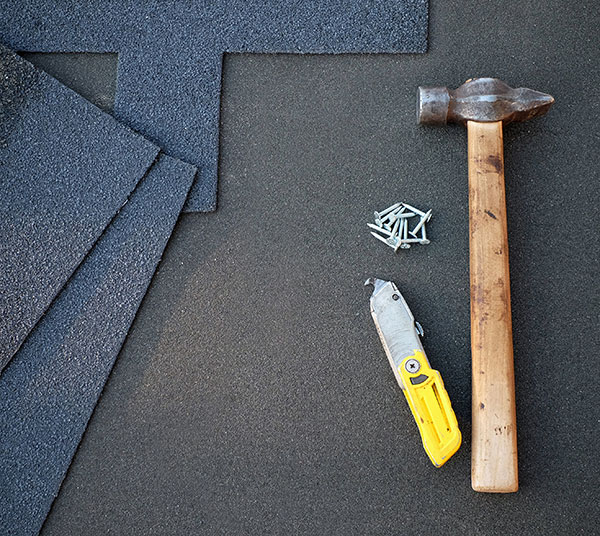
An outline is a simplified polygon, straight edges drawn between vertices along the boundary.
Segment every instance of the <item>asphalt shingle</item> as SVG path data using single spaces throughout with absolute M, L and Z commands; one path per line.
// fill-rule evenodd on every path
M 0 488 L 0 533 L 26 535 L 38 533 L 57 493 L 111 369 L 162 255 L 187 195 L 196 171 L 194 167 L 161 154 L 125 205 L 96 244 L 0 377 Z
M 56 52 L 63 51 L 119 52 L 118 84 L 114 111 L 116 117 L 158 144 L 171 155 L 200 167 L 199 178 L 186 205 L 186 211 L 212 211 L 216 206 L 219 127 L 222 58 L 224 52 L 282 53 L 419 53 L 427 50 L 428 0 L 320 0 L 308 2 L 267 2 L 255 0 L 223 0 L 196 3 L 158 0 L 147 2 L 87 2 L 74 9 L 68 4 L 58 8 L 53 0 L 27 0 L 17 3 L 10 0 L 0 0 L 0 9 L 5 15 L 0 22 L 0 37 L 19 50 Z
M 39 70 L 7 48 L 0 45 L 0 352 L 0 371 L 9 361 L 20 345 L 130 194 L 156 157 L 159 150 L 155 145 L 121 124 L 51 77 Z

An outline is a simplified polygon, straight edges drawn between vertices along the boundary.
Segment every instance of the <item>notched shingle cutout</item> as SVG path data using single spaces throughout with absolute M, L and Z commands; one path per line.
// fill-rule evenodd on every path
M 58 80 L 104 111 L 111 113 L 114 107 L 117 79 L 118 53 L 102 53 L 80 52 L 71 53 L 61 52 L 20 52 L 19 55 Z

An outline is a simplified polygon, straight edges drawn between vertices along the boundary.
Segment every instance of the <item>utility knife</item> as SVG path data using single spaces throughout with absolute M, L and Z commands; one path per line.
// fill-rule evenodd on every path
M 414 318 L 405 300 L 393 282 L 371 278 L 366 281 L 365 285 L 373 285 L 374 289 L 370 301 L 370 310 L 386 354 L 397 381 L 407 400 L 419 430 L 424 448 L 432 463 L 437 467 L 442 466 L 460 447 L 462 436 L 448 395 L 439 372 L 431 368 L 420 340 L 423 331 L 420 325 Z

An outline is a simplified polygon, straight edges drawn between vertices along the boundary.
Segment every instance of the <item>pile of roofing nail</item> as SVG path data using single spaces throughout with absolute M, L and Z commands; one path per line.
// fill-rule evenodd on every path
M 374 212 L 375 224 L 367 223 L 368 227 L 372 229 L 371 235 L 387 245 L 393 248 L 396 252 L 400 249 L 407 249 L 411 247 L 411 244 L 418 244 L 425 245 L 431 243 L 427 238 L 425 224 L 430 220 L 432 213 L 432 209 L 425 212 L 405 203 L 401 202 L 393 205 L 380 212 Z M 408 220 L 413 219 L 418 221 L 411 225 Z

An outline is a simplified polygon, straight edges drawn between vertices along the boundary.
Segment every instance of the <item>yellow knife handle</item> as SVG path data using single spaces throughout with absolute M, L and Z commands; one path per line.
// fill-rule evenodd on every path
M 420 350 L 415 350 L 414 355 L 405 358 L 398 367 L 398 372 L 401 376 L 404 387 L 403 391 L 418 426 L 424 447 L 431 461 L 437 467 L 441 466 L 457 451 L 460 446 L 462 438 L 458 425 L 448 394 L 438 371 L 431 369 L 425 356 Z

